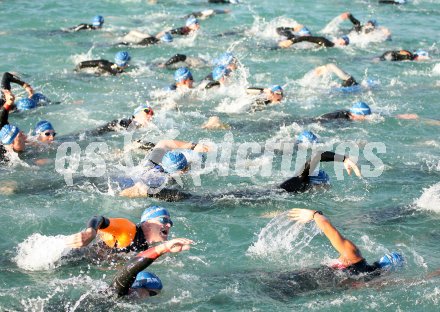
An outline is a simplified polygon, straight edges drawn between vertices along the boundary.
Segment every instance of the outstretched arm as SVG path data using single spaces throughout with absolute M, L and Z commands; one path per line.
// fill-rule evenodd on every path
M 162 255 L 170 252 L 175 253 L 190 249 L 190 245 L 194 241 L 184 238 L 177 238 L 146 250 L 140 253 L 130 260 L 116 275 L 110 287 L 116 292 L 118 296 L 122 296 L 127 295 L 131 286 L 135 280 L 137 274 L 146 268 Z
M 90 244 L 94 240 L 97 235 L 98 229 L 102 229 L 108 227 L 110 223 L 109 219 L 103 216 L 95 216 L 89 220 L 87 225 L 87 229 L 78 233 L 71 235 L 66 238 L 66 246 L 72 248 L 78 248 L 86 246 Z
M 329 240 L 334 248 L 339 252 L 340 258 L 345 264 L 350 265 L 358 262 L 363 259 L 359 250 L 356 245 L 349 240 L 345 238 L 341 234 L 322 213 L 315 210 L 303 209 L 299 209 L 295 208 L 297 209 L 292 209 L 289 213 L 289 218 L 295 221 L 302 223 L 306 223 L 313 220 L 319 228 L 325 235 Z
M 2 89 L 11 90 L 11 83 L 19 84 L 20 85 L 25 89 L 28 94 L 29 98 L 30 97 L 32 96 L 34 92 L 31 86 L 27 83 L 21 80 L 16 76 L 6 71 L 3 75 L 1 83 L 1 87 Z

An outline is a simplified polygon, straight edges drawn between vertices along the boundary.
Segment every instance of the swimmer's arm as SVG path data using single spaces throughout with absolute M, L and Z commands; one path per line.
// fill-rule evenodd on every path
M 351 76 L 336 65 L 332 63 L 330 63 L 323 66 L 321 66 L 315 69 L 315 74 L 320 75 L 322 75 L 326 73 L 332 73 L 336 75 L 339 78 L 344 81 L 349 79 L 353 76 Z
M 328 151 L 325 152 L 316 154 L 312 159 L 311 161 L 311 165 L 312 171 L 316 168 L 318 161 L 321 162 L 343 162 L 345 169 L 350 176 L 352 169 L 356 175 L 356 176 L 361 177 L 361 173 L 359 168 L 357 166 L 351 159 L 346 156 L 338 154 Z
M 180 62 L 184 62 L 187 58 L 187 56 L 182 54 L 177 54 L 173 56 L 163 64 L 166 66 L 169 66 L 176 63 Z
M 110 220 L 102 216 L 95 216 L 89 220 L 87 226 L 87 230 L 71 235 L 66 238 L 66 246 L 73 248 L 78 248 L 86 246 L 90 244 L 95 238 L 99 229 L 103 229 L 109 226 Z
M 264 88 L 255 87 L 251 87 L 246 89 L 246 93 L 249 95 L 258 95 L 263 93 L 264 89 Z
M 147 197 L 148 197 L 148 189 L 146 185 L 140 182 L 137 182 L 136 184 L 131 187 L 127 188 L 123 190 L 119 193 L 119 196 L 132 198 Z
M 197 152 L 208 152 L 210 148 L 206 145 L 199 143 L 188 142 L 175 140 L 162 140 L 157 143 L 155 148 L 159 148 L 171 150 L 176 149 L 191 149 Z
M 1 89 L 11 90 L 11 83 L 13 83 L 17 84 L 21 86 L 25 89 L 29 96 L 30 97 L 34 94 L 32 87 L 27 83 L 21 80 L 16 76 L 8 72 L 5 72 L 2 78 L 1 85 Z
M 411 120 L 419 120 L 429 125 L 440 126 L 440 120 L 437 120 L 429 118 L 421 117 L 416 114 L 400 114 L 395 116 L 396 119 Z
M 190 249 L 190 245 L 194 241 L 184 238 L 177 238 L 146 250 L 138 254 L 127 263 L 116 275 L 110 287 L 116 292 L 118 296 L 122 296 L 127 295 L 131 286 L 135 280 L 137 274 L 152 264 L 160 256 L 167 253 L 175 253 Z

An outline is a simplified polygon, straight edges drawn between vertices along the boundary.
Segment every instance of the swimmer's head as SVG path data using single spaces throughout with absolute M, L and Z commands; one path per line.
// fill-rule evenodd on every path
M 318 143 L 319 141 L 318 137 L 313 133 L 313 132 L 305 130 L 307 131 L 302 131 L 297 137 L 296 143 L 297 141 L 298 145 L 300 143 Z
M 311 36 L 311 32 L 310 31 L 308 28 L 304 26 L 305 27 L 303 27 L 298 31 L 298 35 L 301 36 Z
M 350 44 L 350 40 L 348 36 L 345 35 L 341 37 L 335 42 L 339 45 L 344 46 L 345 46 Z
M 37 103 L 33 100 L 28 98 L 23 98 L 16 102 L 15 104 L 17 108 L 17 110 L 22 111 L 30 110 L 35 108 L 37 107 Z
M 403 266 L 403 265 L 405 261 L 402 255 L 396 252 L 392 252 L 388 254 L 385 254 L 377 263 L 378 267 L 382 269 L 396 269 Z
M 186 20 L 185 25 L 185 26 L 193 30 L 196 30 L 200 28 L 200 26 L 199 21 L 193 16 L 191 16 Z
M 37 123 L 34 129 L 34 134 L 36 135 L 38 140 L 42 142 L 52 142 L 54 139 L 56 134 L 54 129 L 52 125 L 49 121 L 44 120 Z
M 31 98 L 31 99 L 37 103 L 37 105 L 40 104 L 48 103 L 50 101 L 47 98 L 47 97 L 40 93 L 34 93 Z
M 323 170 L 319 170 L 318 174 L 317 175 L 313 175 L 309 177 L 310 181 L 311 184 L 316 185 L 323 185 L 328 184 L 330 183 L 330 179 L 327 173 Z
M 134 282 L 131 287 L 132 289 L 136 290 L 137 294 L 141 297 L 146 297 L 158 295 L 161 291 L 163 287 L 162 283 L 158 276 L 149 272 L 143 271 L 138 273 Z M 145 290 L 146 292 L 145 294 L 140 290 Z
M 418 60 L 427 60 L 431 57 L 429 57 L 429 53 L 425 50 L 421 49 L 419 49 L 414 52 L 414 53 L 416 57 L 415 59 Z
M 159 206 L 152 206 L 145 209 L 141 216 L 141 223 L 151 220 L 156 221 L 157 219 L 160 223 L 164 224 L 164 223 L 168 224 L 173 225 L 173 223 L 170 217 L 170 214 L 166 208 Z
M 216 65 L 228 67 L 226 68 L 230 69 L 235 69 L 236 67 L 236 61 L 237 61 L 233 54 L 230 52 L 226 52 L 220 56 L 215 62 Z M 235 68 L 230 68 L 231 65 L 235 65 Z
M 124 51 L 120 51 L 116 53 L 115 58 L 115 63 L 120 67 L 126 67 L 131 59 L 131 57 L 128 52 Z
M 180 152 L 173 151 L 169 151 L 163 156 L 161 164 L 162 168 L 168 173 L 174 173 L 180 171 L 182 171 L 188 168 L 188 162 L 184 154 Z
M 173 41 L 173 37 L 172 36 L 169 32 L 165 32 L 163 36 L 159 39 L 163 42 L 165 42 L 169 43 Z
M 219 66 L 215 67 L 212 73 L 212 76 L 215 81 L 224 82 L 224 80 L 223 78 L 227 77 L 230 73 L 231 71 L 225 66 Z
M 174 75 L 174 79 L 178 84 L 187 85 L 190 89 L 192 86 L 193 78 L 192 74 L 188 68 L 186 67 L 181 67 L 175 71 Z
M 366 24 L 365 25 L 365 26 L 375 28 L 378 26 L 378 23 L 376 19 L 371 19 L 369 20 L 368 20 Z
M 4 125 L 0 131 L 0 142 L 6 146 L 12 146 L 13 150 L 17 152 L 19 152 L 24 151 L 25 147 L 25 140 L 26 138 L 19 128 L 13 125 L 10 124 Z
M 99 15 L 98 15 L 94 17 L 92 21 L 92 25 L 96 27 L 101 27 L 103 25 L 104 21 L 104 20 L 103 16 Z
M 351 116 L 356 118 L 357 117 L 361 117 L 361 118 L 366 116 L 371 115 L 371 110 L 369 106 L 364 102 L 360 101 L 360 102 L 355 103 L 350 109 L 349 111 Z
M 154 112 L 150 105 L 147 103 L 146 103 L 139 106 L 134 110 L 133 115 L 135 121 L 143 125 L 149 122 L 152 118 L 154 114 Z
M 279 85 L 274 85 L 269 88 L 269 94 L 267 94 L 267 99 L 272 103 L 280 103 L 283 98 L 283 88 Z
M 160 242 L 168 239 L 170 229 L 173 225 L 169 212 L 165 208 L 158 206 L 152 206 L 145 209 L 141 216 L 141 224 L 144 235 L 148 243 L 156 242 Z

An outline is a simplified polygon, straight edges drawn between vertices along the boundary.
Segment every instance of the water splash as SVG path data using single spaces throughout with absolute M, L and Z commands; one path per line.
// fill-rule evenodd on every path
M 439 213 L 440 213 L 440 183 L 438 183 L 426 189 L 424 189 L 424 191 L 420 198 L 415 201 L 415 203 L 420 209 L 434 212 Z

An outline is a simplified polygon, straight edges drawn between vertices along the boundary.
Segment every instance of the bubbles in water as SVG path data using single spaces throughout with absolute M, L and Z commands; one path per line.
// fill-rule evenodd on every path
M 20 243 L 17 248 L 17 254 L 13 259 L 20 268 L 31 271 L 47 270 L 56 268 L 60 266 L 61 257 L 66 255 L 71 250 L 65 246 L 65 236 L 60 235 L 56 236 L 46 236 L 36 233 L 27 238 L 24 242 Z

